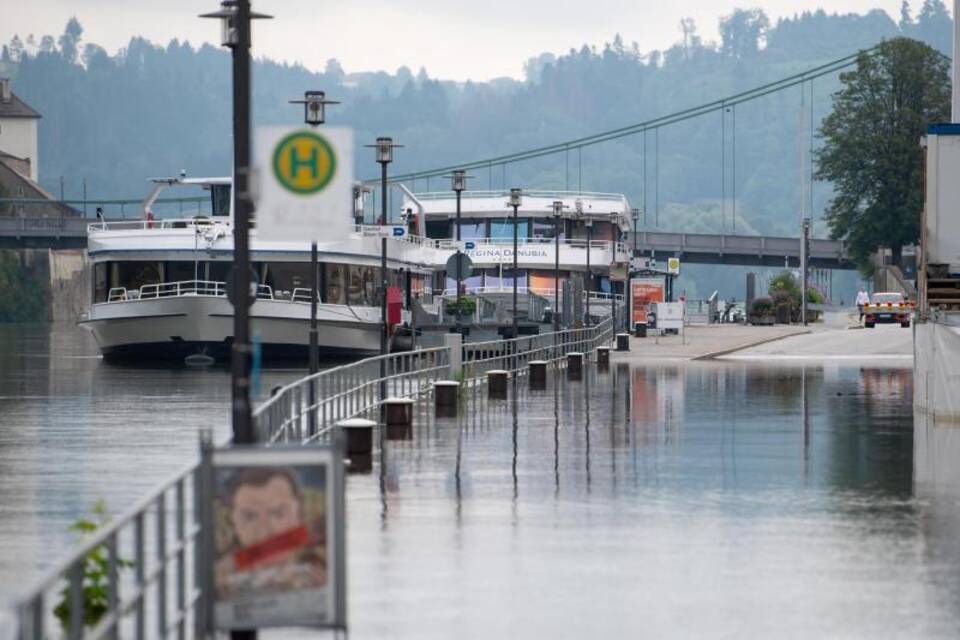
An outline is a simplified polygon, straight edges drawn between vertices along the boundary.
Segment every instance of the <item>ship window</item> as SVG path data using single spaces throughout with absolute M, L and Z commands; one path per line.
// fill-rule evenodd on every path
M 230 212 L 231 185 L 227 184 L 216 184 L 211 186 L 211 207 L 213 216 L 228 216 Z
M 232 262 L 208 262 L 207 267 L 206 280 L 216 282 L 221 282 L 226 283 L 230 278 L 230 274 L 232 266 Z M 199 272 L 203 275 L 203 269 Z
M 486 224 L 485 220 L 479 219 L 463 219 L 461 222 L 461 239 L 465 240 L 474 239 L 482 239 L 486 237 Z M 456 224 L 454 221 L 452 237 L 456 237 Z
M 111 287 L 124 287 L 129 291 L 136 290 L 147 284 L 156 284 L 161 282 L 160 264 L 155 262 L 126 261 L 128 262 L 111 262 Z
M 305 289 L 311 289 L 310 263 L 278 262 L 264 263 L 263 283 L 271 287 L 274 292 L 288 292 L 292 295 L 293 291 L 298 288 Z
M 102 302 L 106 302 L 108 297 L 107 275 L 108 271 L 108 264 L 103 262 L 93 264 L 94 288 L 94 303 Z
M 176 262 L 170 262 L 166 263 L 166 276 L 165 280 L 168 282 L 180 282 L 204 279 L 204 268 L 202 263 L 196 271 L 197 276 L 195 279 L 195 262 L 178 261 Z
M 446 239 L 451 237 L 450 232 L 451 226 L 449 220 L 428 220 L 425 225 L 426 237 L 433 239 Z
M 490 219 L 490 239 L 513 239 L 513 222 L 511 218 L 504 218 L 500 219 Z M 527 238 L 529 226 L 528 221 L 522 219 L 518 221 L 518 227 L 517 232 L 518 238 Z
M 325 302 L 332 304 L 346 304 L 346 278 L 347 266 L 340 264 L 324 264 L 326 289 L 324 296 Z
M 377 268 L 369 266 L 357 265 L 349 265 L 348 269 L 349 277 L 347 292 L 347 299 L 350 305 L 358 305 L 373 306 L 377 304 Z
M 532 236 L 535 238 L 546 238 L 553 239 L 555 236 L 555 226 L 553 220 L 543 219 L 536 219 L 532 221 L 533 228 L 533 232 Z M 564 236 L 563 233 L 562 224 L 561 226 L 560 232 L 561 240 Z

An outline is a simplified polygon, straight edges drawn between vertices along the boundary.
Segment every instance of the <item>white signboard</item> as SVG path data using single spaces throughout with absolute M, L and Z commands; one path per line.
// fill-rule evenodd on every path
M 267 126 L 255 129 L 255 165 L 259 182 L 256 209 L 256 232 L 259 240 L 276 241 L 306 241 L 344 238 L 352 231 L 353 165 L 352 130 L 345 128 L 315 128 Z
M 656 304 L 656 327 L 658 330 L 667 329 L 682 329 L 684 318 L 684 303 L 680 302 L 660 302 Z
M 675 257 L 670 257 L 667 261 L 668 271 L 669 273 L 677 275 L 680 273 L 680 259 Z
M 265 448 L 237 447 L 214 450 L 206 474 L 211 484 L 208 497 L 209 547 L 212 557 L 213 628 L 218 629 L 251 629 L 273 626 L 345 627 L 343 470 L 341 454 L 329 447 Z

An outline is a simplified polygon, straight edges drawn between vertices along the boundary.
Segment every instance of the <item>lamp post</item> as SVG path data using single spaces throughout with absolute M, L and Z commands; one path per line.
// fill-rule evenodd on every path
M 639 222 L 640 212 L 640 208 L 631 208 L 632 221 L 633 249 L 629 263 L 628 261 L 627 278 L 625 285 L 625 317 L 624 322 L 626 331 L 630 332 L 630 315 L 632 312 L 632 288 L 630 280 L 633 261 L 637 256 L 637 230 Z
M 387 262 L 387 239 L 384 227 L 387 219 L 387 178 L 388 166 L 393 160 L 393 149 L 403 146 L 394 144 L 391 137 L 378 137 L 375 144 L 365 146 L 375 148 L 376 162 L 381 165 L 381 217 L 380 221 L 381 231 L 381 315 L 382 323 L 380 345 L 380 356 L 387 354 L 389 328 L 387 318 L 387 291 L 388 285 Z M 381 357 L 380 364 L 380 390 L 381 400 L 385 399 L 386 395 L 385 368 L 385 361 Z
M 512 333 L 511 338 L 518 338 L 518 287 L 517 283 L 518 259 L 517 255 L 518 249 L 518 210 L 521 205 L 522 199 L 522 189 L 518 188 L 511 188 L 508 204 L 513 208 L 513 279 L 513 292 Z
M 611 253 L 615 262 L 616 259 L 618 245 L 622 238 L 619 223 L 619 215 L 615 212 L 611 214 Z M 611 298 L 611 329 L 614 339 L 617 329 L 616 304 L 616 296 L 613 279 L 608 276 Z
M 311 300 L 309 342 L 309 373 L 311 377 L 319 371 L 319 354 L 317 316 L 319 289 L 317 240 L 312 238 L 311 247 Z M 329 104 L 339 104 L 339 102 L 326 100 L 325 92 L 312 90 L 304 92 L 304 100 L 291 100 L 290 104 L 304 104 L 304 123 L 315 128 L 325 123 L 325 106 Z M 310 435 L 314 435 L 316 431 L 316 413 L 313 409 L 316 405 L 316 391 L 314 382 L 310 382 L 308 394 L 309 407 L 308 422 Z
M 567 206 L 561 201 L 557 200 L 552 203 L 552 208 L 554 221 L 555 241 L 555 279 L 554 322 L 554 331 L 559 332 L 560 328 L 559 275 L 560 227 L 563 209 Z
M 456 252 L 457 256 L 456 287 L 456 315 L 455 320 L 457 333 L 462 335 L 461 316 L 461 289 L 463 280 L 461 250 L 460 244 L 461 240 L 461 199 L 462 193 L 466 188 L 466 182 L 468 177 L 464 170 L 454 170 L 450 176 L 451 180 L 451 189 L 456 193 L 456 234 L 457 248 Z
M 253 207 L 249 184 L 250 172 L 250 20 L 271 17 L 251 12 L 250 0 L 224 0 L 219 11 L 201 15 L 205 18 L 215 18 L 221 21 L 222 45 L 230 48 L 232 53 L 233 123 L 234 156 L 233 160 L 234 262 L 231 276 L 234 313 L 233 338 L 231 349 L 232 422 L 233 442 L 237 444 L 250 444 L 255 442 L 250 403 L 250 383 L 251 349 L 249 341 L 249 307 L 252 302 L 249 253 L 249 230 Z M 231 630 L 233 640 L 254 640 L 257 635 L 256 630 Z
M 588 215 L 584 222 L 587 229 L 587 285 L 586 308 L 586 326 L 591 326 L 590 305 L 590 296 L 592 285 L 591 254 L 592 229 L 593 221 Z
M 251 358 L 249 308 L 252 301 L 251 292 L 249 249 L 249 231 L 253 205 L 249 188 L 250 142 L 250 20 L 271 17 L 251 12 L 250 0 L 225 0 L 218 11 L 199 16 L 219 19 L 221 23 L 221 44 L 231 49 L 232 59 L 232 87 L 234 157 L 233 162 L 234 185 L 232 194 L 234 215 L 233 226 L 234 240 L 233 267 L 231 275 L 232 302 L 234 307 L 233 338 L 231 349 L 232 426 L 233 441 L 238 444 L 248 444 L 256 441 L 252 425 L 250 395 L 250 374 Z M 256 631 L 232 632 L 232 637 L 246 638 L 255 637 Z

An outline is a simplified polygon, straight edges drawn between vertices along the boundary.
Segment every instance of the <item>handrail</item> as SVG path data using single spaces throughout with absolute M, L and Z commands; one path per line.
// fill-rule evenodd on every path
M 623 202 L 626 202 L 626 197 L 621 193 L 560 190 L 524 190 L 523 197 L 545 197 L 549 198 L 562 197 Z M 482 198 L 510 197 L 510 190 L 471 190 L 462 192 L 461 199 Z M 420 200 L 442 200 L 455 198 L 450 191 L 433 192 L 415 193 L 415 197 Z
M 257 407 L 253 414 L 259 441 L 268 443 L 287 442 L 303 443 L 327 439 L 337 422 L 363 414 L 381 406 L 381 382 L 387 397 L 410 397 L 428 393 L 432 388 L 429 383 L 450 374 L 450 353 L 446 346 L 370 357 L 360 361 L 326 370 L 298 380 L 279 389 L 269 400 Z M 312 404 L 309 399 L 311 385 L 315 399 Z

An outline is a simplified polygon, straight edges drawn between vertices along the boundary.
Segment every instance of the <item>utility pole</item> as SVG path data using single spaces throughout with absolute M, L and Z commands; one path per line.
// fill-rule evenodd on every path
M 513 283 L 512 296 L 513 307 L 512 314 L 512 338 L 518 338 L 518 254 L 518 210 L 522 200 L 522 190 L 519 188 L 511 188 L 510 193 L 509 206 L 513 207 L 513 268 L 512 279 Z
M 807 290 L 809 251 L 810 219 L 805 217 L 802 224 L 802 230 L 800 251 L 801 285 L 801 313 L 803 326 L 807 326 Z
M 250 371 L 252 350 L 249 341 L 249 309 L 252 303 L 249 252 L 249 231 L 253 208 L 249 185 L 250 181 L 250 57 L 251 36 L 250 23 L 252 18 L 270 18 L 265 15 L 251 13 L 250 0 L 223 0 L 220 11 L 200 16 L 207 18 L 218 18 L 221 23 L 222 45 L 230 48 L 232 53 L 233 121 L 234 154 L 233 163 L 233 201 L 234 263 L 231 275 L 232 303 L 234 308 L 233 337 L 231 349 L 232 426 L 234 444 L 252 444 L 257 440 L 252 425 L 250 390 Z M 230 631 L 232 640 L 255 640 L 258 632 L 254 629 Z

